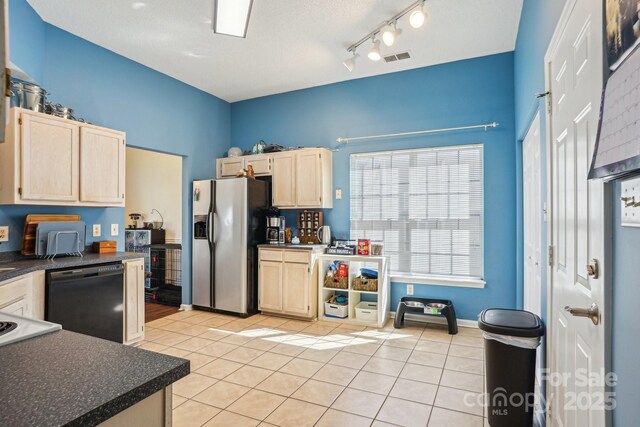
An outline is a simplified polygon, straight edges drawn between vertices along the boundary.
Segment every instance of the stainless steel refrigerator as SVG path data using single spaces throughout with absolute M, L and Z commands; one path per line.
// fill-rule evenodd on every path
M 216 180 L 201 180 L 193 182 L 193 226 L 192 265 L 193 305 L 197 307 L 247 316 L 257 312 L 258 286 L 258 254 L 257 245 L 264 242 L 266 230 L 264 213 L 269 204 L 269 183 L 245 178 Z

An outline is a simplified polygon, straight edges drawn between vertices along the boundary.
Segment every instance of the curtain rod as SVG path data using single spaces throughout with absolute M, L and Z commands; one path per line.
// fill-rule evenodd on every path
M 355 142 L 363 140 L 367 140 L 405 136 L 426 134 L 459 131 L 463 130 L 482 129 L 486 131 L 490 128 L 496 128 L 500 125 L 496 121 L 491 123 L 477 125 L 460 127 L 437 129 L 408 132 L 389 134 L 355 137 L 341 137 L 336 140 L 339 143 L 346 143 Z

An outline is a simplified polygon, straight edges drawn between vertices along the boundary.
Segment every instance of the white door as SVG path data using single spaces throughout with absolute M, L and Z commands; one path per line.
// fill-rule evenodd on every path
M 269 311 L 282 311 L 282 285 L 283 263 L 281 262 L 267 261 L 259 261 L 259 309 Z
M 553 253 L 549 274 L 550 294 L 548 352 L 551 371 L 555 374 L 567 375 L 566 380 L 550 382 L 547 391 L 551 406 L 548 415 L 551 426 L 584 426 L 597 427 L 606 425 L 603 401 L 605 390 L 602 382 L 581 381 L 580 376 L 599 374 L 605 370 L 605 311 L 607 307 L 604 265 L 605 258 L 604 237 L 606 220 L 604 208 L 605 195 L 603 183 L 586 181 L 595 142 L 603 77 L 602 28 L 602 2 L 594 0 L 568 0 L 545 59 L 547 87 L 551 92 L 551 107 L 548 140 L 551 208 L 550 241 Z M 588 317 L 577 317 L 564 308 L 585 309 L 597 303 L 601 318 L 597 326 Z M 593 258 L 599 260 L 599 276 L 588 275 L 587 268 Z
M 523 142 L 523 206 L 524 242 L 524 309 L 541 316 L 541 264 L 542 260 L 541 241 L 541 225 L 542 217 L 540 167 L 540 146 L 541 142 L 540 127 L 540 118 L 539 113 L 535 118 Z
M 125 153 L 126 149 L 124 133 L 106 131 L 106 130 L 82 127 L 80 134 L 80 202 L 93 202 L 120 206 L 124 206 L 125 196 Z
M 533 121 L 523 142 L 523 204 L 524 258 L 523 262 L 524 270 L 524 309 L 537 315 L 542 316 L 541 298 L 542 268 L 541 231 L 542 218 L 541 185 L 541 146 L 540 114 L 538 114 Z M 541 372 L 542 360 L 541 347 L 538 347 L 536 363 L 536 378 L 538 387 L 542 384 Z

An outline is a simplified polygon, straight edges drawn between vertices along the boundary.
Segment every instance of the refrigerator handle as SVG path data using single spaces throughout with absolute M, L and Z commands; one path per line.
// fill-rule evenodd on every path
M 209 232 L 210 230 L 209 242 L 211 261 L 211 265 L 210 269 L 211 275 L 210 279 L 211 289 L 211 307 L 216 308 L 216 299 L 215 295 L 216 289 L 216 246 L 214 238 L 215 233 L 214 218 L 217 209 L 216 202 L 216 182 L 214 179 L 211 183 L 211 200 L 209 216 Z

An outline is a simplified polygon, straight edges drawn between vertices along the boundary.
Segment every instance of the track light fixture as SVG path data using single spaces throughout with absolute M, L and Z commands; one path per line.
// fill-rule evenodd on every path
M 396 29 L 397 23 L 394 21 L 382 34 L 382 39 L 384 44 L 389 47 L 393 45 L 394 44 L 397 37 L 401 32 L 401 30 Z
M 380 35 L 383 42 L 386 46 L 393 46 L 402 30 L 397 28 L 397 21 L 410 13 L 409 20 L 410 25 L 414 28 L 419 28 L 424 24 L 426 17 L 425 4 L 426 0 L 417 0 L 402 11 L 386 21 L 361 39 L 347 48 L 347 52 L 353 54 L 353 57 L 342 62 L 349 71 L 354 70 L 356 58 L 360 56 L 355 53 L 356 49 L 369 40 L 374 44 L 367 55 L 370 60 L 379 61 L 382 57 L 380 49 L 380 40 L 376 40 L 376 36 Z
M 348 70 L 350 73 L 354 70 L 356 63 L 356 61 L 359 56 L 354 49 L 352 52 L 353 56 L 344 61 L 343 64 Z
M 424 24 L 426 16 L 425 17 L 424 6 L 424 2 L 423 0 L 418 8 L 411 13 L 409 21 L 410 21 L 410 25 L 414 28 L 419 28 Z
M 373 46 L 372 47 L 368 53 L 368 58 L 374 61 L 379 61 L 381 58 L 380 46 L 380 42 L 379 40 L 375 40 L 375 34 L 372 38 L 372 42 Z

